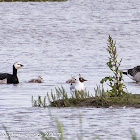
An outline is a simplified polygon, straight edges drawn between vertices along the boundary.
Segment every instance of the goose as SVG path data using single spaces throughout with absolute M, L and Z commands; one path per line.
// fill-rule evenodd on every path
M 5 73 L 0 73 L 0 83 L 11 84 L 18 84 L 19 82 L 17 75 L 17 70 L 23 66 L 21 63 L 17 62 L 16 61 L 13 65 L 13 74 Z
M 7 84 L 7 79 L 6 78 L 2 80 L 0 80 L 0 84 Z
M 42 83 L 42 79 L 44 79 L 40 76 L 38 76 L 38 79 L 32 79 L 27 82 L 31 83 Z
M 73 77 L 65 82 L 69 84 L 70 84 L 70 91 L 75 90 L 76 78 L 72 76 L 70 77 Z
M 128 69 L 127 72 L 123 72 L 123 74 L 127 75 L 129 77 L 133 80 L 137 82 L 140 82 L 140 66 L 137 66 L 131 69 Z
M 66 83 L 75 83 L 76 79 L 75 77 L 71 76 L 72 78 L 66 81 Z
M 79 81 L 76 81 L 75 90 L 80 91 L 84 91 L 85 89 L 84 85 L 84 81 L 88 81 L 82 77 L 81 76 L 79 73 Z

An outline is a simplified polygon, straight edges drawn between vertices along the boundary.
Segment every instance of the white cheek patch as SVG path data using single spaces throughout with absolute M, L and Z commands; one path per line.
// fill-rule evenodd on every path
M 14 64 L 14 67 L 17 69 L 21 68 L 21 63 L 18 62 Z

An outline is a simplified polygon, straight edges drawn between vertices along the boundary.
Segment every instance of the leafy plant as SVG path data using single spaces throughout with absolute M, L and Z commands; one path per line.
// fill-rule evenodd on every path
M 111 89 L 109 90 L 107 90 L 107 92 L 109 95 L 110 96 L 120 96 L 127 93 L 126 91 L 126 87 L 123 83 L 122 71 L 119 69 L 121 64 L 122 59 L 118 61 L 117 58 L 118 55 L 117 54 L 116 42 L 115 44 L 114 42 L 110 35 L 109 34 L 108 41 L 107 50 L 109 54 L 109 62 L 108 60 L 107 65 L 112 72 L 113 72 L 114 76 L 109 76 L 104 78 L 99 82 L 102 84 L 103 84 L 108 81 L 109 81 L 108 85 L 109 85 Z

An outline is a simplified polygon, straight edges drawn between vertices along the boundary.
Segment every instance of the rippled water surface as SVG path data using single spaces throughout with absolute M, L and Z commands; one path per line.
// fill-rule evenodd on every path
M 37 136 L 33 137 L 29 134 L 38 134 L 39 130 L 46 132 L 56 132 L 57 130 L 55 119 L 57 117 L 62 124 L 65 139 L 77 139 L 78 133 L 83 133 L 84 139 L 90 139 L 98 136 L 102 139 L 109 139 L 118 140 L 130 139 L 130 129 L 134 129 L 139 137 L 140 110 L 132 108 L 107 109 L 89 108 L 33 108 L 31 102 L 32 94 L 35 98 L 39 95 L 45 96 L 47 92 L 49 92 L 56 87 L 64 86 L 69 94 L 69 85 L 65 84 L 65 81 L 71 77 L 71 75 L 78 75 L 79 73 L 86 79 L 85 86 L 90 93 L 94 94 L 94 89 L 101 79 L 106 76 L 111 74 L 106 64 L 108 60 L 108 54 L 106 50 L 108 35 L 110 34 L 116 42 L 119 58 L 123 58 L 121 69 L 131 68 L 139 64 L 139 58 L 140 50 L 139 46 L 140 42 L 140 1 L 138 0 L 133 1 L 129 0 L 124 1 L 116 0 L 110 1 L 112 0 L 69 0 L 66 2 L 45 2 L 35 3 L 31 2 L 23 3 L 24 2 L 8 3 L 4 2 L 0 4 L 0 68 L 1 72 L 7 72 L 12 73 L 12 66 L 14 62 L 19 61 L 25 66 L 18 71 L 18 75 L 20 83 L 17 85 L 0 85 L 0 125 L 1 123 L 0 131 L 2 135 L 4 132 L 2 125 L 5 125 L 10 132 L 16 134 L 21 134 L 21 137 L 19 136 L 13 139 L 24 139 L 28 136 L 32 139 L 41 139 Z M 139 94 L 140 86 L 124 75 L 124 81 L 127 87 L 130 92 Z M 29 79 L 38 77 L 40 74 L 43 78 L 44 82 L 40 84 L 32 84 L 26 83 Z M 82 117 L 82 127 L 80 127 L 79 110 L 80 110 Z

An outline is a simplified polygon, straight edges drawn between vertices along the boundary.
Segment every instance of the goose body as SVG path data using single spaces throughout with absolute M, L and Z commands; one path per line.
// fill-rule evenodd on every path
M 72 77 L 72 78 L 66 81 L 66 83 L 75 83 L 76 82 L 76 78 L 74 77 Z
M 38 79 L 33 79 L 29 80 L 29 83 L 42 83 L 42 79 L 44 79 L 40 76 L 38 76 Z
M 129 77 L 133 80 L 137 82 L 140 82 L 140 66 L 137 66 L 131 69 L 128 69 L 127 72 L 123 72 L 123 74 L 127 75 Z
M 7 84 L 7 79 L 6 78 L 2 80 L 0 80 L 0 84 Z
M 75 89 L 76 79 L 77 78 L 73 77 L 72 78 L 66 81 L 66 83 L 70 84 L 70 91 L 76 90 Z
M 17 62 L 13 64 L 13 74 L 5 73 L 0 73 L 0 83 L 11 84 L 15 84 L 19 83 L 19 81 L 17 75 L 17 69 L 21 68 L 23 65 L 21 63 Z

